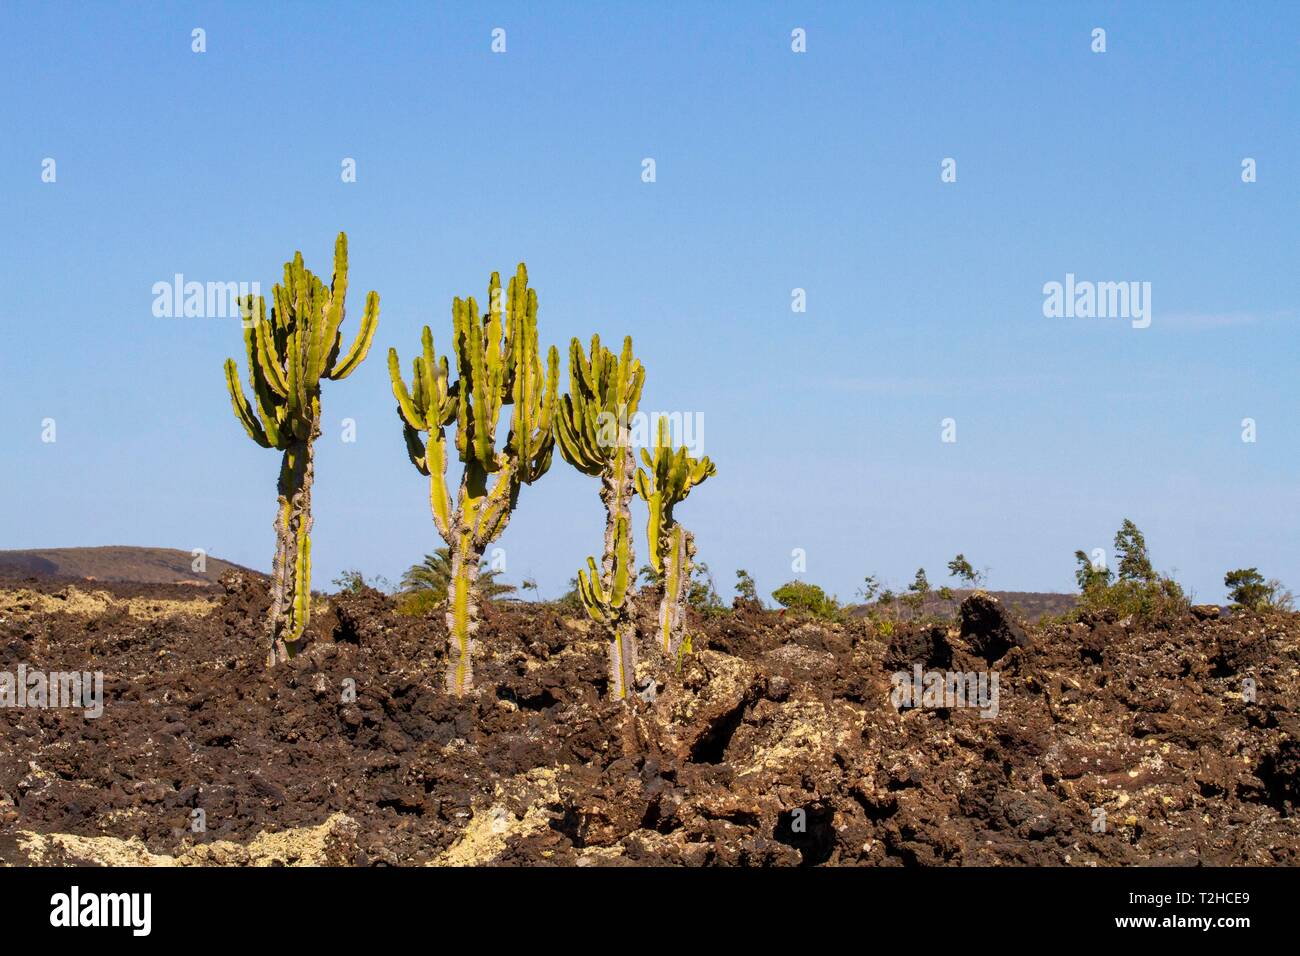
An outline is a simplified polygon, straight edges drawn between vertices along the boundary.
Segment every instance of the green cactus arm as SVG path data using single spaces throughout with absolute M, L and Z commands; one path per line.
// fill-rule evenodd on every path
M 308 375 L 305 367 L 308 350 L 309 318 L 308 287 L 307 276 L 301 252 L 296 252 L 289 266 L 292 285 L 287 291 L 290 308 L 286 353 L 288 366 L 293 372 L 289 399 L 291 408 L 297 418 L 307 404 Z
M 301 364 L 299 358 L 299 334 L 295 324 L 287 325 L 285 350 L 286 360 L 285 364 L 287 395 L 286 400 L 286 410 L 294 416 L 305 403 L 302 381 Z
M 717 471 L 715 464 L 706 456 L 696 462 L 691 474 L 691 481 L 692 485 L 697 485 L 701 483 L 710 476 L 716 475 Z
M 649 502 L 653 493 L 650 489 L 648 476 L 643 469 L 638 468 L 634 477 L 635 487 L 637 492 L 645 501 Z
M 493 443 L 494 431 L 490 426 L 492 419 L 491 406 L 497 397 L 492 386 L 492 370 L 488 363 L 488 346 L 482 321 L 475 300 L 471 297 L 467 303 L 470 334 L 471 386 L 472 436 L 476 458 L 484 470 L 490 470 L 489 460 L 493 455 Z
M 328 372 L 328 377 L 333 380 L 341 380 L 347 378 L 365 359 L 371 346 L 379 318 L 379 296 L 377 292 L 372 291 L 368 293 L 360 330 L 346 356 Z
M 301 299 L 306 290 L 305 276 L 306 272 L 304 257 L 299 249 L 289 264 L 293 284 L 290 288 L 291 298 L 296 304 L 296 314 L 301 314 L 305 312 L 305 302 Z
M 633 356 L 633 344 L 631 336 L 626 336 L 621 354 L 618 360 L 616 380 L 616 413 L 629 418 L 636 413 L 644 381 L 644 366 Z
M 465 304 L 467 338 L 466 342 L 468 365 L 470 374 L 469 397 L 472 422 L 470 430 L 474 456 L 480 467 L 489 472 L 495 470 L 494 435 L 500 400 L 499 383 L 501 376 L 500 361 L 494 366 L 489 363 L 489 346 L 485 339 L 485 331 L 474 299 L 470 297 Z M 500 346 L 499 334 L 494 344 L 497 350 Z M 499 327 L 499 314 L 494 323 Z M 490 317 L 489 324 L 494 324 Z
M 421 342 L 422 346 L 422 359 L 417 366 L 422 391 L 425 397 L 423 407 L 426 420 L 432 424 L 436 421 L 441 421 L 445 397 L 446 381 L 439 377 L 439 366 L 431 331 L 427 325 L 422 330 Z
M 393 394 L 398 404 L 399 413 L 407 426 L 419 431 L 428 430 L 428 423 L 410 395 L 402 376 L 398 354 L 395 348 L 390 348 L 388 355 L 388 365 Z
M 507 284 L 506 305 L 504 320 L 505 342 L 499 353 L 501 364 L 500 386 L 503 390 L 503 401 L 507 403 L 515 401 L 516 376 L 526 366 L 530 343 L 535 349 L 536 337 L 536 296 L 534 291 L 528 288 L 526 266 L 521 262 L 516 266 L 516 271 Z
M 514 328 L 511 311 L 508 302 L 503 313 L 500 278 L 498 273 L 493 272 L 489 282 L 487 314 L 482 317 L 483 339 L 483 359 L 488 370 L 508 368 L 515 360 L 513 353 L 513 338 Z M 513 281 L 509 287 L 508 297 L 512 297 L 514 292 Z M 507 383 L 506 393 L 510 392 L 513 383 Z M 506 338 L 504 345 L 502 340 L 503 332 Z
M 439 422 L 443 425 L 449 425 L 456 421 L 458 385 L 450 382 L 450 378 L 448 360 L 446 356 L 439 356 L 437 376 L 438 382 L 438 392 L 440 396 L 440 413 Z
M 286 388 L 286 399 L 292 392 L 289 377 L 289 367 L 291 363 L 290 338 L 294 322 L 292 308 L 289 302 L 288 291 L 282 284 L 276 284 L 272 289 L 273 303 L 271 319 L 271 339 L 275 347 L 271 351 L 281 368 L 281 380 Z
M 595 387 L 592 378 L 592 366 L 600 352 L 600 342 L 598 334 L 593 334 L 591 344 L 591 352 L 592 358 L 589 362 L 584 354 L 580 340 L 575 337 L 570 340 L 570 364 L 569 368 L 571 392 L 589 395 L 595 393 Z
M 628 558 L 628 537 L 629 531 L 627 519 L 621 515 L 617 521 L 615 539 L 615 562 L 610 591 L 610 604 L 614 607 L 622 607 L 631 581 L 631 571 Z
M 608 436 L 603 434 L 605 426 L 601 420 L 605 412 L 597 397 L 577 399 L 575 422 L 579 442 L 590 459 L 599 464 L 603 472 L 615 450 L 618 442 L 608 440 Z
M 558 401 L 558 383 L 559 375 L 558 370 L 559 356 L 558 349 L 553 345 L 548 348 L 547 359 L 546 381 L 539 424 L 539 431 L 547 435 L 552 434 Z
M 413 465 L 424 475 L 429 475 L 428 454 L 425 440 L 422 436 L 422 432 L 403 421 L 403 435 L 408 455 Z
M 608 453 L 596 444 L 593 424 L 594 414 L 591 407 L 596 393 L 596 385 L 593 379 L 592 364 L 599 364 L 602 352 L 598 335 L 593 335 L 591 345 L 593 358 L 589 361 L 583 352 L 580 340 L 576 338 L 571 339 L 569 350 L 569 392 L 560 399 L 556 406 L 554 429 L 562 457 L 580 471 L 592 476 L 599 476 L 604 470 Z
M 427 424 L 428 420 L 428 412 L 431 402 L 430 387 L 423 357 L 417 355 L 412 362 L 412 376 L 413 386 L 412 399 L 415 407 Z
M 321 340 L 329 350 L 329 356 L 325 374 L 329 378 L 329 370 L 333 368 L 336 359 L 340 328 L 345 318 L 345 304 L 348 279 L 347 236 L 341 231 L 336 239 L 333 274 Z
M 535 481 L 549 470 L 553 459 L 554 441 L 553 436 L 546 444 L 543 450 L 536 456 L 532 460 L 529 471 L 530 477 L 528 483 Z
M 468 354 L 468 331 L 467 310 L 462 300 L 457 297 L 453 301 L 452 311 L 453 317 L 453 349 L 459 378 L 456 387 L 456 405 L 455 418 L 458 423 L 455 440 L 456 447 L 461 461 L 468 463 L 470 455 L 468 440 L 469 424 L 472 413 L 469 406 L 471 387 Z
M 225 376 L 233 407 L 236 416 L 244 427 L 250 438 L 263 447 L 272 447 L 261 424 L 254 413 L 245 396 L 239 378 L 237 365 L 234 360 L 228 358 L 225 363 Z
M 273 447 L 283 449 L 288 443 L 283 433 L 281 416 L 283 407 L 282 397 L 276 395 L 262 372 L 260 364 L 254 363 L 251 376 L 251 385 L 257 414 L 269 444 Z
M 556 417 L 555 432 L 562 457 L 574 467 L 580 471 L 591 476 L 599 476 L 603 471 L 605 462 L 595 459 L 587 453 L 588 446 L 583 438 L 583 432 L 580 426 L 573 423 L 580 416 L 574 407 L 572 396 L 566 393 L 561 399 Z
M 649 545 L 649 558 L 652 569 L 658 574 L 663 574 L 661 551 L 665 525 L 664 504 L 662 493 L 646 494 L 642 483 L 638 481 L 638 491 L 646 502 L 648 508 L 647 531 L 647 538 Z
M 288 288 L 283 284 L 278 283 L 273 287 L 272 316 L 275 327 L 278 334 L 277 343 L 278 347 L 282 348 L 285 342 L 292 311 L 289 301 Z M 286 265 L 286 283 L 288 274 Z
M 529 485 L 548 471 L 555 441 L 554 426 L 558 372 L 558 351 L 552 346 L 548 351 L 546 369 L 544 373 L 537 354 L 536 328 L 525 334 L 518 350 L 521 365 L 514 375 L 514 402 L 506 455 L 520 461 L 520 479 Z
M 431 436 L 426 446 L 426 459 L 427 473 L 430 478 L 430 504 L 436 528 L 445 541 L 451 542 L 451 508 L 450 495 L 446 483 L 445 474 L 447 461 L 445 433 L 440 426 Z
M 314 274 L 307 273 L 306 306 L 306 316 L 304 341 L 306 352 L 304 377 L 309 391 L 317 387 L 324 371 L 324 364 L 328 349 L 324 346 L 323 339 L 325 300 L 324 286 Z
M 258 298 L 258 312 L 254 327 L 256 360 L 268 385 L 280 399 L 288 397 L 288 385 L 276 353 L 274 332 L 271 323 L 266 320 L 264 299 Z
M 583 604 L 589 615 L 596 623 L 605 624 L 610 618 L 608 595 L 603 590 L 599 580 L 600 576 L 594 558 L 588 557 L 588 569 L 584 570 L 580 569 L 578 573 L 579 594 Z
M 567 393 L 559 398 L 554 428 L 558 444 L 560 444 L 562 457 L 581 471 L 589 472 L 590 463 L 577 445 L 573 431 L 572 418 L 574 414 L 572 397 Z
M 276 393 L 267 373 L 268 364 L 274 372 L 275 360 L 273 356 L 268 358 L 263 351 L 264 336 L 262 331 L 267 324 L 264 320 L 264 301 L 258 298 L 260 313 L 253 313 L 255 324 L 245 326 L 243 332 L 249 369 L 249 381 L 257 414 L 269 447 L 283 448 L 284 442 L 281 434 L 278 410 L 283 395 Z M 252 308 L 252 296 L 248 301 L 250 312 Z
M 537 381 L 542 374 L 537 354 L 537 344 L 535 334 L 530 337 L 526 329 L 514 344 L 513 369 L 511 384 L 512 408 L 509 451 L 523 455 L 527 455 L 527 440 L 539 424 L 534 418 L 540 410 L 542 392 L 547 383 Z

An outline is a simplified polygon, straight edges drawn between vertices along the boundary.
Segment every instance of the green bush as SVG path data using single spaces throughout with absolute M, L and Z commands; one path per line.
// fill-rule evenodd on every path
M 1158 576 L 1152 581 L 1119 580 L 1107 586 L 1095 587 L 1082 593 L 1076 607 L 1075 617 L 1081 612 L 1111 610 L 1121 618 L 1130 616 L 1149 624 L 1171 623 L 1177 621 L 1188 610 L 1189 602 L 1180 585 L 1170 578 Z
M 793 611 L 803 612 L 827 620 L 839 620 L 842 615 L 842 608 L 836 598 L 827 596 L 819 586 L 797 580 L 788 582 L 772 592 L 772 597 L 783 607 Z
M 1265 580 L 1255 567 L 1229 571 L 1225 576 L 1224 584 L 1229 590 L 1229 599 L 1238 606 L 1255 610 L 1275 610 L 1292 611 L 1294 603 L 1293 595 L 1283 587 L 1281 582 L 1275 579 Z
M 742 602 L 762 609 L 762 604 L 758 596 L 756 583 L 746 569 L 738 569 L 736 573 L 737 582 L 735 587 L 738 599 Z
M 402 592 L 396 596 L 396 612 L 402 615 L 413 617 L 426 617 L 444 609 L 446 601 L 446 595 L 430 589 L 422 589 Z
M 1148 555 L 1144 537 L 1132 521 L 1126 518 L 1114 538 L 1114 548 L 1119 561 L 1119 577 L 1113 581 L 1109 568 L 1093 566 L 1084 551 L 1077 551 L 1075 555 L 1079 565 L 1076 575 L 1081 591 L 1072 619 L 1088 612 L 1111 611 L 1121 618 L 1131 616 L 1147 624 L 1163 625 L 1175 623 L 1187 612 L 1190 603 L 1179 584 L 1171 578 L 1158 574 L 1154 569 Z

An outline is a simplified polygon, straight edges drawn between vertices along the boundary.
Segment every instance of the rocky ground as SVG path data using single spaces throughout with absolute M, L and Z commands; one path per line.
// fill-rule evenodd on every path
M 105 710 L 98 720 L 65 710 L 0 709 L 0 859 L 1 863 L 294 864 L 1072 865 L 1300 863 L 1300 615 L 1193 615 L 1164 630 L 1098 616 L 1079 624 L 1020 628 L 997 602 L 971 597 L 952 626 L 905 625 L 886 635 L 865 619 L 829 625 L 748 607 L 694 621 L 694 655 L 665 677 L 657 701 L 632 707 L 605 702 L 604 646 L 592 627 L 547 605 L 496 605 L 483 623 L 474 697 L 455 701 L 443 692 L 442 622 L 401 617 L 377 591 L 334 596 L 314 619 L 310 650 L 275 671 L 266 670 L 260 628 L 267 597 L 260 578 L 233 572 L 219 591 L 112 588 L 98 595 L 38 582 L 0 593 L 0 669 L 97 670 L 105 674 Z M 998 676 L 997 714 L 961 706 L 898 707 L 890 676 L 921 668 Z

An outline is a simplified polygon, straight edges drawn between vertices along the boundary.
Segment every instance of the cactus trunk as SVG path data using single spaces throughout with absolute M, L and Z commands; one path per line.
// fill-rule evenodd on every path
M 276 522 L 276 554 L 274 559 L 271 590 L 272 604 L 267 626 L 270 649 L 267 662 L 272 665 L 286 661 L 295 655 L 310 618 L 311 567 L 310 562 L 310 535 L 312 527 L 311 495 L 314 478 L 314 444 L 310 441 L 296 443 L 285 451 L 281 470 Z M 320 433 L 318 423 L 313 428 L 313 435 Z
M 465 530 L 459 537 L 460 545 L 451 547 L 451 574 L 448 584 L 448 598 L 446 620 L 449 637 L 447 684 L 448 691 L 457 697 L 464 694 L 473 686 L 472 652 L 473 636 L 478 627 L 478 606 L 477 583 L 482 555 L 481 550 L 474 545 L 472 534 Z
M 634 451 L 623 435 L 618 453 L 613 458 L 611 469 L 602 475 L 601 499 L 606 509 L 606 525 L 602 565 L 602 580 L 607 590 L 611 586 L 616 564 L 617 530 L 621 519 L 631 525 L 631 501 L 635 494 L 634 480 L 636 464 Z M 633 541 L 629 534 L 626 541 L 628 567 L 635 568 L 635 554 Z
M 602 583 L 606 593 L 613 593 L 618 568 L 635 569 L 635 550 L 631 533 L 619 534 L 620 528 L 631 530 L 630 502 L 634 494 L 635 455 L 627 440 L 625 420 L 620 426 L 619 451 L 613 456 L 610 470 L 602 475 L 601 498 L 605 505 L 607 518 L 602 569 Z M 609 625 L 610 695 L 613 700 L 624 700 L 635 688 L 638 657 L 635 622 L 631 619 L 631 608 L 626 603 L 620 608 L 611 610 Z
M 662 555 L 663 577 L 663 592 L 660 603 L 659 616 L 659 648 L 666 660 L 675 661 L 684 635 L 685 623 L 685 614 L 693 555 L 695 551 L 693 535 L 679 524 L 674 524 L 664 541 L 666 553 Z
M 630 620 L 621 620 L 613 626 L 609 647 L 610 671 L 610 682 L 609 686 L 610 698 L 615 701 L 624 700 L 636 688 L 636 673 L 638 660 L 635 624 Z

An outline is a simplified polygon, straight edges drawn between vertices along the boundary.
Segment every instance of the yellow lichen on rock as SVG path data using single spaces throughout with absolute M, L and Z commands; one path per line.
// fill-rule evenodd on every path
M 0 590 L 0 618 L 20 618 L 42 614 L 63 613 L 96 617 L 123 610 L 132 617 L 147 619 L 165 618 L 175 615 L 203 616 L 211 612 L 217 604 L 215 598 L 197 598 L 186 600 L 143 598 L 118 598 L 103 590 L 85 591 L 72 585 L 51 594 L 24 588 Z
M 152 853 L 139 838 L 89 837 L 72 834 L 43 834 L 20 830 L 16 835 L 16 844 L 23 857 L 22 865 L 49 866 L 82 866 L 87 865 L 161 867 L 182 866 L 321 866 L 348 862 L 358 829 L 357 824 L 345 814 L 337 813 L 318 826 L 261 833 L 248 844 L 221 841 L 189 847 L 176 856 Z
M 476 866 L 489 864 L 504 851 L 509 840 L 546 830 L 552 819 L 550 807 L 560 799 L 555 768 L 537 768 L 514 777 L 495 788 L 495 797 L 490 806 L 477 808 L 458 841 L 432 861 L 432 866 Z

